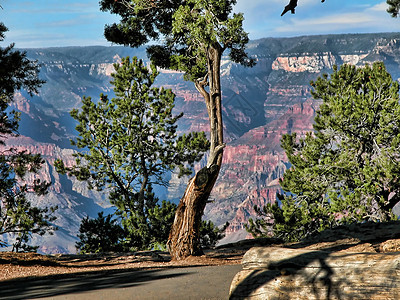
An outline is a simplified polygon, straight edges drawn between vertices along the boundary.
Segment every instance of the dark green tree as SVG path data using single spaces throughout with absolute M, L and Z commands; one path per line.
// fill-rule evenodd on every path
M 326 74 L 311 83 L 314 89 L 312 93 L 314 98 L 323 100 L 315 117 L 314 132 L 307 133 L 304 137 L 298 138 L 295 133 L 284 135 L 281 142 L 292 167 L 286 171 L 280 183 L 284 193 L 278 196 L 282 206 L 277 204 L 269 205 L 259 212 L 268 218 L 263 221 L 250 222 L 249 230 L 255 235 L 262 235 L 272 228 L 276 236 L 292 240 L 297 240 L 308 235 L 339 224 L 367 221 L 387 221 L 393 218 L 392 209 L 400 200 L 400 128 L 399 84 L 391 78 L 383 63 L 377 62 L 371 66 L 359 67 L 344 65 L 339 69 L 335 67 L 330 77 Z
M 388 7 L 387 11 L 392 17 L 398 17 L 400 8 L 400 0 L 388 0 L 386 1 L 389 6 L 389 9 Z
M 84 97 L 82 101 L 83 105 L 81 109 L 76 109 L 71 112 L 71 116 L 79 123 L 76 128 L 80 136 L 72 143 L 84 151 L 76 153 L 76 166 L 66 167 L 62 161 L 56 161 L 56 165 L 59 171 L 63 173 L 67 172 L 80 180 L 88 181 L 90 186 L 100 189 L 107 188 L 110 193 L 110 200 L 117 208 L 117 213 L 122 216 L 124 229 L 131 233 L 130 239 L 132 248 L 141 249 L 148 245 L 152 230 L 149 226 L 150 211 L 156 207 L 157 199 L 152 191 L 153 184 L 164 184 L 164 177 L 167 172 L 179 169 L 179 175 L 190 174 L 194 163 L 201 159 L 209 144 L 204 132 L 194 132 L 178 136 L 176 123 L 183 114 L 175 115 L 173 113 L 175 95 L 168 89 L 152 87 L 158 73 L 152 64 L 150 69 L 145 66 L 142 60 L 135 58 L 131 62 L 129 57 L 122 59 L 121 64 L 114 64 L 116 73 L 112 73 L 115 97 L 111 99 L 102 94 L 97 104 L 90 98 Z
M 4 240 L 15 240 L 13 251 L 24 251 L 35 250 L 35 248 L 27 245 L 32 234 L 42 235 L 55 229 L 51 224 L 54 219 L 51 215 L 55 208 L 39 208 L 31 205 L 30 201 L 26 198 L 26 193 L 33 193 L 40 195 L 46 193 L 49 183 L 36 179 L 31 182 L 27 180 L 27 173 L 38 173 L 44 161 L 39 155 L 32 155 L 24 151 L 20 151 L 6 146 L 7 137 L 18 136 L 19 113 L 15 111 L 9 112 L 7 110 L 13 100 L 14 92 L 23 88 L 31 94 L 36 93 L 38 89 L 44 82 L 38 78 L 39 67 L 36 62 L 28 60 L 25 52 L 13 50 L 14 45 L 12 44 L 4 48 L 0 48 L 0 236 L 2 236 L 0 247 L 10 245 Z M 4 24 L 0 22 L 0 41 L 4 40 L 7 29 Z
M 174 259 L 179 259 L 192 255 L 202 254 L 199 237 L 199 230 L 204 209 L 221 167 L 224 147 L 222 113 L 221 108 L 222 94 L 220 82 L 220 68 L 222 54 L 227 50 L 232 61 L 251 67 L 255 62 L 248 57 L 245 51 L 245 47 L 248 41 L 248 35 L 242 28 L 243 15 L 232 12 L 236 0 L 191 0 L 187 1 L 177 0 L 102 0 L 100 4 L 103 11 L 108 11 L 121 17 L 120 23 L 106 26 L 105 35 L 108 40 L 115 43 L 136 47 L 151 42 L 147 49 L 148 55 L 157 66 L 165 68 L 183 71 L 185 79 L 193 81 L 197 89 L 205 100 L 210 124 L 210 145 L 207 165 L 202 169 L 191 179 L 178 207 L 168 243 L 169 250 Z
M 79 254 L 92 253 L 117 252 L 122 251 L 123 247 L 122 241 L 124 236 L 124 230 L 111 215 L 104 216 L 103 212 L 100 212 L 95 220 L 85 216 L 80 225 L 78 238 L 81 240 L 76 243 L 76 248 Z
M 161 205 L 156 205 L 153 209 L 149 210 L 149 216 L 148 216 L 150 227 L 150 235 L 151 239 L 149 243 L 151 249 L 157 249 L 162 250 L 166 249 L 166 245 L 168 238 L 170 229 L 173 223 L 177 206 L 177 205 L 171 202 L 167 201 L 162 201 Z
M 142 237 L 137 237 L 131 227 L 137 226 L 137 223 L 131 224 L 125 224 L 124 228 L 129 228 L 129 230 L 124 230 L 122 226 L 117 222 L 117 219 L 112 219 L 112 214 L 104 217 L 103 213 L 99 213 L 97 218 L 91 219 L 87 217 L 83 219 L 80 226 L 78 238 L 81 239 L 76 243 L 76 247 L 79 253 L 124 252 L 134 250 L 165 250 L 170 229 L 173 223 L 177 205 L 171 202 L 163 201 L 161 204 L 157 203 L 154 208 L 149 209 L 148 218 L 148 225 L 149 233 Z M 224 237 L 224 231 L 229 224 L 227 223 L 221 230 L 210 221 L 203 221 L 200 230 L 201 246 L 207 248 L 214 247 L 219 240 Z M 133 219 L 122 219 L 122 222 L 130 223 Z M 136 248 L 131 246 L 136 244 Z M 136 235 L 140 234 L 137 230 Z
M 225 237 L 225 231 L 229 225 L 228 221 L 223 227 L 219 228 L 215 226 L 213 222 L 209 220 L 210 221 L 202 221 L 200 228 L 200 243 L 203 248 L 211 248 L 215 247 L 218 241 Z

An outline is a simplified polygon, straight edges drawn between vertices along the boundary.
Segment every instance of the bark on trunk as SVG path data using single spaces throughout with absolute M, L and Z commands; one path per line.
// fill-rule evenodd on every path
M 213 164 L 210 168 L 206 167 L 202 169 L 190 180 L 185 192 L 179 204 L 177 209 L 173 226 L 170 232 L 168 246 L 173 260 L 179 260 L 192 255 L 202 255 L 203 252 L 199 243 L 199 229 L 201 224 L 201 220 L 207 200 L 213 187 L 218 175 L 219 167 Z
M 222 162 L 223 150 L 224 146 L 223 139 L 223 129 L 221 107 L 220 66 L 221 57 L 223 50 L 217 42 L 207 50 L 208 68 L 208 75 L 194 84 L 205 100 L 209 117 L 210 127 L 210 151 L 207 166 L 201 169 L 189 182 L 185 192 L 179 203 L 172 228 L 169 235 L 167 246 L 171 255 L 172 259 L 179 260 L 192 255 L 201 255 L 202 251 L 199 242 L 199 231 L 201 220 L 207 201 L 217 179 Z M 204 88 L 209 85 L 209 92 Z

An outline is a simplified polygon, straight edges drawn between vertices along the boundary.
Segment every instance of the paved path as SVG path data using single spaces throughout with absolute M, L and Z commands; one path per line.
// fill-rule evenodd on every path
M 133 299 L 147 300 L 153 299 L 162 300 L 175 299 L 179 300 L 190 299 L 228 299 L 228 295 L 230 284 L 235 274 L 241 270 L 241 265 L 227 265 L 221 266 L 186 267 L 141 270 L 127 269 L 115 270 L 74 275 L 61 275 L 39 279 L 25 279 L 0 282 L 0 299 L 53 299 L 57 300 L 66 299 L 104 300 Z

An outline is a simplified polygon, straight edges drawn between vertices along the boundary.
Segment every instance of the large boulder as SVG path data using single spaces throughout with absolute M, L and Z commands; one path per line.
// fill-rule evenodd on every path
M 400 299 L 400 222 L 379 223 L 368 222 L 338 227 L 324 231 L 299 243 L 266 246 L 260 244 L 246 252 L 242 259 L 243 270 L 238 273 L 233 280 L 230 291 L 230 299 L 354 299 Z
M 322 250 L 294 249 L 278 247 L 257 247 L 249 250 L 243 257 L 243 269 L 234 277 L 230 290 L 230 299 L 353 299 L 400 299 L 400 253 L 373 253 L 335 252 Z

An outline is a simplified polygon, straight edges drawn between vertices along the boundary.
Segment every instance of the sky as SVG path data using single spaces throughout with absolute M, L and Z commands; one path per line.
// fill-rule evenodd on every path
M 327 0 L 323 3 L 319 0 L 298 0 L 298 6 L 294 15 L 289 12 L 282 17 L 280 15 L 284 7 L 290 0 L 237 0 L 234 12 L 242 12 L 245 18 L 244 27 L 252 40 L 267 37 L 288 37 L 304 35 L 351 33 L 400 32 L 400 19 L 394 19 L 386 12 L 387 6 L 386 1 L 376 0 Z M 17 48 L 32 48 L 66 46 L 111 45 L 103 36 L 104 25 L 117 22 L 119 17 L 99 10 L 99 0 L 36 0 L 32 1 L 20 0 L 0 0 L 3 9 L 0 9 L 0 19 L 8 28 L 5 41 L 0 43 L 0 47 L 14 42 Z

